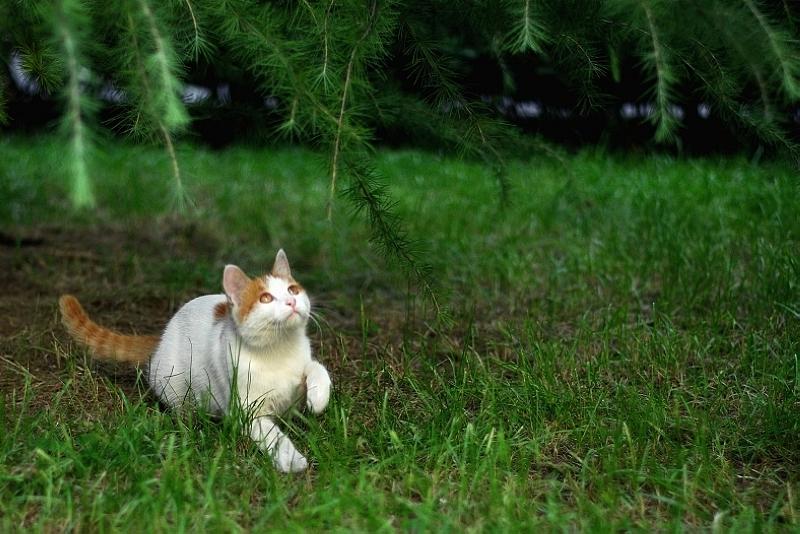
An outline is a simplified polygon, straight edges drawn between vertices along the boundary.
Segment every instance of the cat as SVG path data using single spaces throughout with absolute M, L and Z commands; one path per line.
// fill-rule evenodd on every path
M 307 407 L 314 413 L 321 413 L 330 401 L 331 381 L 326 368 L 312 357 L 306 327 L 311 311 L 309 296 L 292 276 L 287 256 L 282 249 L 277 253 L 271 273 L 251 279 L 236 265 L 226 265 L 222 279 L 224 294 L 200 296 L 183 305 L 170 320 L 161 336 L 139 336 L 123 335 L 97 325 L 88 316 L 76 298 L 70 295 L 62 295 L 59 302 L 63 322 L 71 336 L 88 347 L 94 356 L 143 365 L 150 386 L 158 398 L 171 408 L 200 404 L 217 416 L 227 413 L 236 401 L 254 414 L 248 433 L 255 443 L 270 454 L 277 469 L 282 472 L 299 472 L 308 468 L 308 462 L 276 424 L 275 417 L 286 413 L 305 397 Z

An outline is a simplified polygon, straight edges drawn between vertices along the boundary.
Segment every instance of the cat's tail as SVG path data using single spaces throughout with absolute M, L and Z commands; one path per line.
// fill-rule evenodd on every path
M 149 336 L 124 335 L 100 326 L 89 318 L 77 299 L 71 295 L 62 295 L 59 300 L 59 305 L 62 316 L 62 322 L 72 337 L 80 343 L 87 346 L 94 357 L 138 364 L 147 362 L 155 350 L 159 341 L 159 336 Z

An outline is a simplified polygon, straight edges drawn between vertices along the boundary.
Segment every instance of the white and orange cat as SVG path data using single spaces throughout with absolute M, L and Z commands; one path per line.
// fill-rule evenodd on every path
M 236 400 L 254 415 L 249 431 L 252 439 L 273 458 L 276 469 L 285 472 L 305 471 L 309 463 L 277 425 L 274 418 L 285 413 L 305 398 L 307 407 L 318 414 L 328 405 L 332 383 L 325 367 L 312 358 L 306 327 L 311 312 L 309 299 L 304 289 L 293 279 L 285 251 L 279 250 L 270 274 L 250 279 L 238 266 L 226 265 L 223 275 L 224 294 L 201 296 L 183 305 L 172 318 L 161 336 L 139 336 L 123 335 L 102 327 L 91 321 L 75 297 L 66 294 L 59 299 L 63 323 L 74 338 L 88 347 L 94 356 L 144 365 L 150 386 L 161 401 L 173 408 L 199 403 L 214 414 L 226 414 Z

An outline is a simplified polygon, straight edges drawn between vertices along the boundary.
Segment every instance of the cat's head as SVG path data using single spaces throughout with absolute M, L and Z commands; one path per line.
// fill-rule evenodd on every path
M 282 249 L 277 253 L 272 270 L 264 276 L 253 278 L 248 277 L 240 268 L 234 265 L 226 265 L 223 275 L 223 288 L 232 306 L 230 312 L 244 341 L 256 346 L 269 344 L 289 334 L 304 330 L 309 318 L 311 309 L 309 297 L 304 289 L 292 276 L 287 256 Z

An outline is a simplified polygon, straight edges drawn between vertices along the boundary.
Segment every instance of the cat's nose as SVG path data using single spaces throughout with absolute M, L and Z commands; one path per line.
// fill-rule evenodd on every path
M 289 296 L 286 300 L 286 304 L 294 309 L 296 306 L 296 300 L 294 296 Z

